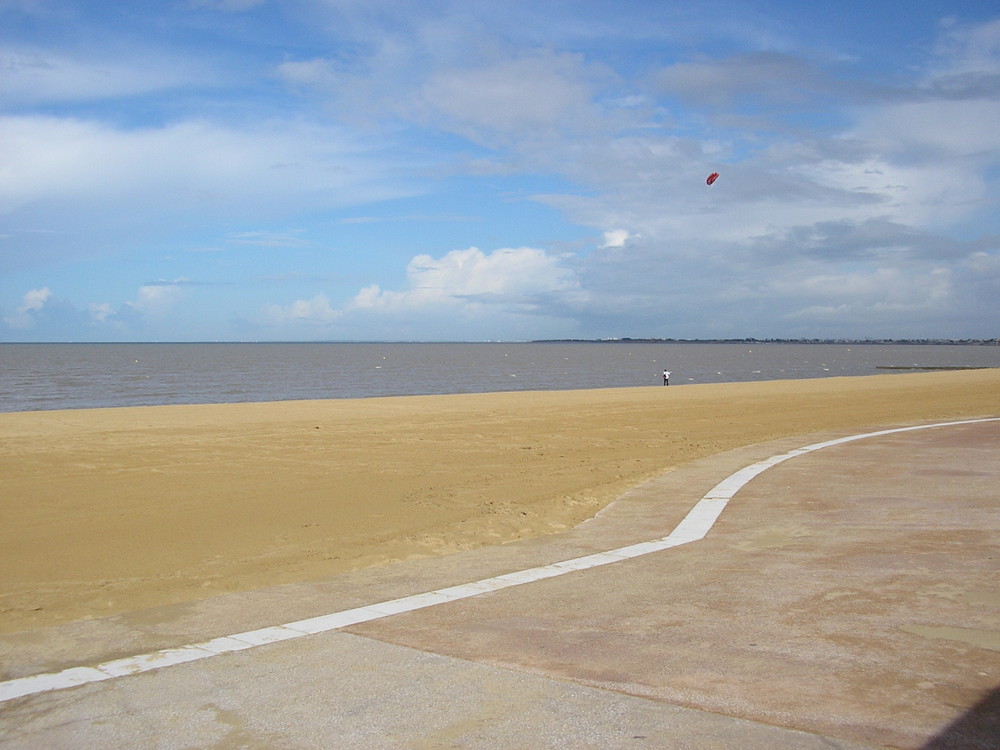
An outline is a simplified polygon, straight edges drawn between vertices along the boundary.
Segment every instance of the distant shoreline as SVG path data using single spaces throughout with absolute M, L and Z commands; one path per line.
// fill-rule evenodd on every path
M 706 339 L 646 338 L 624 338 L 588 339 L 550 339 L 534 340 L 528 343 L 600 343 L 617 344 L 621 343 L 634 344 L 750 344 L 754 345 L 773 344 L 862 345 L 941 345 L 996 346 L 1000 345 L 1000 338 L 982 339 L 812 339 L 790 339 L 772 338 L 762 339 L 752 338 Z
M 154 341 L 0 341 L 0 345 L 172 345 L 182 344 L 205 345 L 232 345 L 287 344 L 291 345 L 332 344 L 494 344 L 555 344 L 566 343 L 611 344 L 746 344 L 754 345 L 775 344 L 839 345 L 921 345 L 982 346 L 1000 346 L 1000 338 L 972 339 L 946 339 L 942 338 L 910 339 L 857 339 L 837 338 L 831 339 L 809 338 L 734 338 L 712 339 L 662 338 L 644 338 L 623 337 L 619 338 L 581 339 L 570 338 L 525 340 L 467 340 L 461 341 L 439 340 L 252 340 Z

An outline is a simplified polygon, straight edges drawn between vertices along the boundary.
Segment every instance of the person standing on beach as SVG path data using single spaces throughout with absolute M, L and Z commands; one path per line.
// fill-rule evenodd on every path
M 670 373 L 668 370 L 664 370 L 663 373 L 663 385 L 668 387 L 669 383 L 669 379 Z

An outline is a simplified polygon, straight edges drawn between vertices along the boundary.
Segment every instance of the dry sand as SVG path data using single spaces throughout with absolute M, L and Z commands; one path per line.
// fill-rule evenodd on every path
M 8 632 L 329 575 L 340 571 L 553 533 L 585 520 L 630 487 L 681 464 L 733 448 L 782 437 L 1000 414 L 1000 369 L 754 383 L 345 400 L 130 408 L 0 414 L 0 632 Z

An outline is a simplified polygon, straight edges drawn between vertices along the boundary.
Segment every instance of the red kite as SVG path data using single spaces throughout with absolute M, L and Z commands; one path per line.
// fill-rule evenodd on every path
M 706 185 L 711 185 L 716 181 L 719 176 L 719 172 L 712 172 L 708 177 L 706 181 Z

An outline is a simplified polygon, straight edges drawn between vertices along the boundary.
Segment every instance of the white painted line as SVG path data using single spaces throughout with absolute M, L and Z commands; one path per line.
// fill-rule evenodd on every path
M 524 570 L 498 576 L 496 580 L 517 584 L 529 583 L 564 574 L 566 571 L 559 568 L 553 564 Z
M 254 644 L 236 638 L 231 636 L 226 636 L 193 645 L 217 655 L 251 648 Z
M 434 591 L 376 604 L 369 607 L 384 615 L 397 614 L 440 604 L 455 600 L 460 597 L 443 595 L 438 591 Z
M 494 578 L 469 583 L 438 590 L 438 593 L 446 594 L 452 599 L 458 599 L 465 598 L 506 588 L 513 584 L 507 582 L 498 580 Z
M 95 667 L 100 671 L 112 677 L 119 677 L 202 659 L 216 655 L 216 653 L 193 645 L 163 650 L 141 655 L 119 659 L 101 664 Z
M 89 667 L 77 667 L 67 669 L 60 672 L 35 675 L 11 680 L 0 683 L 0 703 L 16 698 L 39 693 L 62 689 L 102 680 L 111 679 L 111 675 Z
M 663 539 L 647 542 L 639 543 L 618 549 L 614 552 L 625 559 L 642 556 L 650 553 L 661 551 L 665 548 Z
M 1000 418 L 985 418 L 890 429 L 821 442 L 776 455 L 743 468 L 727 477 L 706 493 L 667 537 L 468 583 L 275 626 L 219 637 L 206 642 L 113 660 L 91 667 L 77 667 L 0 682 L 0 703 L 22 697 L 149 671 L 263 645 L 330 631 L 365 622 L 475 596 L 505 588 L 617 562 L 682 545 L 704 538 L 734 495 L 750 481 L 764 471 L 787 460 L 818 450 L 862 439 L 931 428 L 996 421 Z
M 367 606 L 288 623 L 284 626 L 303 635 L 312 635 L 337 629 L 360 623 L 378 619 L 387 615 L 372 606 Z
M 625 556 L 608 553 L 600 553 L 555 563 L 551 566 L 564 573 L 569 572 L 597 567 L 601 565 L 619 562 L 628 558 Z
M 230 638 L 245 642 L 251 646 L 256 646 L 279 642 L 288 639 L 300 637 L 302 633 L 297 631 L 293 631 L 283 626 L 273 626 L 231 635 Z

